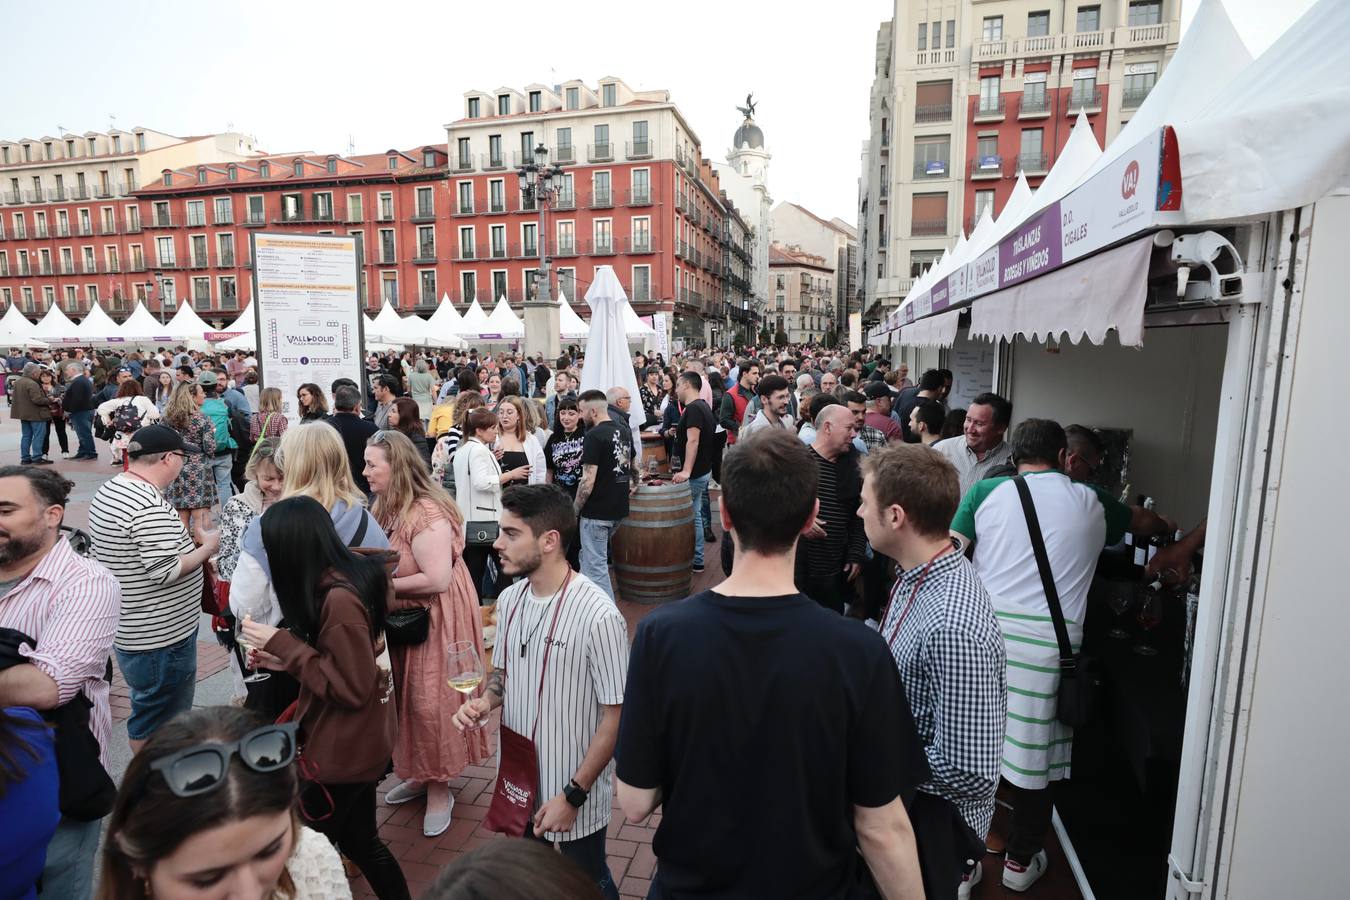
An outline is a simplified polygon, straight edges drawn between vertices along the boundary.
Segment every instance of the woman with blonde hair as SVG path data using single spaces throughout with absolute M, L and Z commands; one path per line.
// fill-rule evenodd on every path
M 277 387 L 268 387 L 260 391 L 257 409 L 250 416 L 249 422 L 250 440 L 255 441 L 263 438 L 278 439 L 286 432 L 289 423 L 288 419 L 282 411 L 283 399 L 282 393 Z
M 502 451 L 499 460 L 503 471 L 518 470 L 523 467 L 528 468 L 524 482 L 531 484 L 543 484 L 546 476 L 546 465 L 541 444 L 528 428 L 528 414 L 525 400 L 518 396 L 509 396 L 502 398 L 497 409 L 500 431 L 496 449 Z
M 465 543 L 462 513 L 445 489 L 432 481 L 417 449 L 402 432 L 385 430 L 372 435 L 366 448 L 364 473 L 375 496 L 372 512 L 390 537 L 390 547 L 400 555 L 392 582 L 395 594 L 391 610 L 417 606 L 429 608 L 428 637 L 423 643 L 391 646 L 399 728 L 393 754 L 394 773 L 402 780 L 385 798 L 393 806 L 427 794 L 423 834 L 436 837 L 449 827 L 454 801 L 447 782 L 460 775 L 464 768 L 487 758 L 493 752 L 482 729 L 459 732 L 450 721 L 465 698 L 447 687 L 447 647 L 459 642 L 470 642 L 483 660 L 484 646 L 476 591 L 463 557 Z
M 184 454 L 184 465 L 179 475 L 166 492 L 167 498 L 180 515 L 185 525 L 191 532 L 197 519 L 208 515 L 216 500 L 215 480 L 212 474 L 212 461 L 216 452 L 215 427 L 211 420 L 200 411 L 207 397 L 202 386 L 195 381 L 181 383 L 174 391 L 163 413 L 162 422 L 177 431 L 188 446 Z
M 273 457 L 276 466 L 284 473 L 281 497 L 307 496 L 315 500 L 328 511 L 340 539 L 351 548 L 388 549 L 389 543 L 379 524 L 364 507 L 364 497 L 353 480 L 344 445 L 336 429 L 323 422 L 301 423 L 284 434 Z M 283 563 L 269 559 L 263 545 L 260 516 L 248 523 L 243 536 L 240 553 L 232 575 L 229 599 L 232 613 L 241 618 L 246 614 L 263 624 L 276 625 L 282 618 L 273 587 L 272 567 Z M 298 685 L 270 685 L 266 694 L 273 698 L 261 704 L 269 707 L 298 692 Z M 290 677 L 275 672 L 270 681 Z M 263 709 L 264 713 L 281 713 L 280 709 Z

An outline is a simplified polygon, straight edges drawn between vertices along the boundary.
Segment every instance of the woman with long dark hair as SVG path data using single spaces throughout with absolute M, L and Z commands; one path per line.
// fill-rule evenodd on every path
M 401 868 L 379 836 L 375 816 L 376 788 L 388 769 L 397 727 L 390 672 L 381 665 L 385 616 L 392 598 L 392 583 L 381 558 L 353 553 L 339 536 L 328 511 L 317 500 L 298 495 L 276 502 L 261 518 L 262 541 L 272 567 L 273 584 L 288 630 L 245 619 L 242 630 L 256 665 L 289 673 L 301 684 L 296 708 L 307 771 L 313 779 L 301 795 L 301 809 L 361 871 L 380 900 L 410 897 Z
M 326 396 L 318 385 L 313 383 L 304 383 L 297 390 L 297 403 L 301 421 L 311 421 L 329 418 L 328 413 Z
M 301 825 L 295 813 L 297 744 L 294 725 L 273 725 L 251 712 L 229 706 L 186 711 L 160 726 L 129 764 L 108 822 L 99 889 L 100 900 L 151 897 L 157 898 L 246 897 L 297 900 L 352 897 L 340 860 L 327 838 Z
M 396 430 L 407 436 L 430 471 L 432 464 L 432 453 L 428 444 L 417 402 L 407 397 L 398 397 L 389 411 L 388 424 L 389 430 Z

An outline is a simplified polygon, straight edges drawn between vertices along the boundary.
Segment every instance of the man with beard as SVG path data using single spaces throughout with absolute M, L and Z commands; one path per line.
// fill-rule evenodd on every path
M 780 375 L 765 375 L 758 383 L 757 392 L 762 405 L 757 414 L 750 421 L 743 423 L 738 438 L 743 439 L 756 431 L 766 428 L 780 428 L 792 430 L 794 423 L 794 416 L 790 411 L 792 404 L 792 394 L 788 380 Z
M 577 524 L 569 496 L 555 484 L 510 487 L 502 493 L 499 537 L 494 545 L 504 574 L 521 579 L 504 591 L 497 601 L 498 630 L 494 666 L 488 676 L 483 696 L 464 703 L 453 717 L 459 729 L 481 726 L 492 709 L 502 707 L 502 727 L 522 736 L 533 735 L 538 767 L 538 788 L 529 836 L 551 843 L 595 880 L 604 898 L 618 900 L 618 893 L 607 864 L 605 839 L 612 808 L 613 754 L 618 732 L 628 658 L 626 622 L 606 593 L 567 564 L 566 549 Z
M 77 555 L 59 531 L 72 483 L 54 471 L 9 465 L 0 469 L 0 651 L 0 658 L 11 662 L 0 670 L 0 707 L 27 707 L 47 713 L 74 702 L 86 706 L 88 727 L 98 742 L 100 766 L 109 767 L 108 746 L 112 731 L 108 682 L 104 679 L 117 625 L 121 595 L 117 581 L 99 564 Z M 99 838 L 100 819 L 85 821 L 63 816 L 48 845 L 42 880 L 44 897 L 86 897 L 92 894 L 94 860 Z

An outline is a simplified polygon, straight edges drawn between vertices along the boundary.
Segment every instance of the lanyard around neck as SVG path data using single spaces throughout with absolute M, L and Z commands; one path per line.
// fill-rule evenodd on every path
M 895 642 L 898 637 L 904 621 L 910 611 L 919 591 L 925 580 L 931 568 L 939 557 L 955 549 L 949 544 L 937 550 L 926 564 L 919 574 L 906 605 L 902 611 L 887 643 L 893 654 Z

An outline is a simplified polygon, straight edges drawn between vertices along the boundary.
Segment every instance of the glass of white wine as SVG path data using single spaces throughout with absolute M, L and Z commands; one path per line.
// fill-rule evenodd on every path
M 235 637 L 238 644 L 244 651 L 242 658 L 242 664 L 246 674 L 242 680 L 246 683 L 257 683 L 270 678 L 270 673 L 259 671 L 249 666 L 249 655 L 251 650 L 262 649 L 253 646 L 245 633 L 243 626 L 246 620 L 254 620 L 254 609 L 248 608 L 240 610 L 241 615 L 236 618 L 235 629 Z
M 485 675 L 485 667 L 473 641 L 458 641 L 450 644 L 447 653 L 447 679 L 449 686 L 467 697 L 477 690 Z M 481 726 L 484 720 L 480 719 L 475 724 Z

